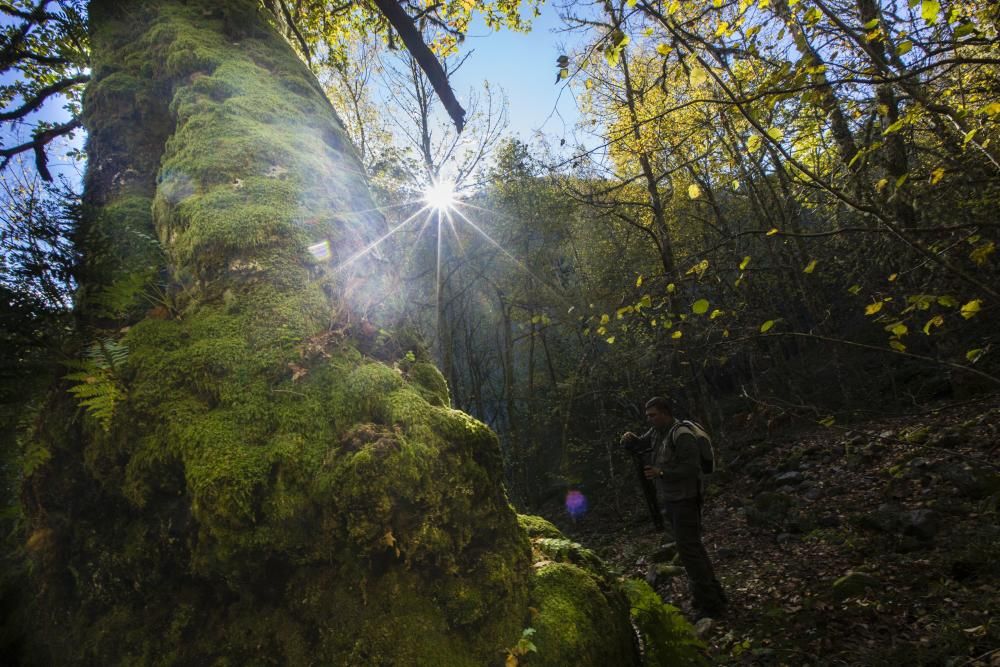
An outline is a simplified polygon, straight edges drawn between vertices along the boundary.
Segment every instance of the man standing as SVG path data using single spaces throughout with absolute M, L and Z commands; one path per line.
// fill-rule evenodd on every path
M 641 436 L 628 432 L 622 436 L 621 443 L 634 448 L 638 446 L 650 452 L 650 462 L 644 468 L 644 476 L 655 483 L 661 512 L 672 530 L 680 559 L 687 573 L 694 602 L 696 620 L 721 616 L 725 612 L 726 596 L 716 577 L 701 538 L 702 470 L 698 443 L 692 429 L 674 418 L 670 401 L 663 397 L 655 397 L 646 402 L 645 413 L 651 429 Z

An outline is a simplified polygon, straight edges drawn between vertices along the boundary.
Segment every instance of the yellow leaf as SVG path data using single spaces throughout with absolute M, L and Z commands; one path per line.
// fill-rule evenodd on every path
M 517 656 L 512 653 L 508 653 L 505 663 L 505 667 L 518 667 L 519 663 Z
M 815 269 L 817 265 L 817 260 L 814 259 L 810 261 L 808 265 L 804 268 L 803 272 L 807 274 L 811 274 Z
M 904 352 L 906 350 L 906 346 L 898 340 L 891 340 L 889 343 L 890 347 L 900 352 Z
M 723 331 L 723 336 L 724 338 L 728 338 L 730 335 L 728 328 Z
M 765 333 L 769 331 L 775 324 L 775 320 L 768 320 L 761 325 L 760 330 L 761 333 Z
M 699 315 L 703 314 L 707 312 L 710 305 L 709 301 L 705 299 L 699 299 L 692 304 L 692 312 Z
M 945 171 L 943 167 L 938 167 L 931 172 L 931 176 L 930 181 L 931 185 L 935 185 L 942 179 L 945 174 Z
M 873 315 L 877 313 L 883 308 L 884 302 L 880 301 L 868 305 L 865 310 L 865 315 Z
M 943 295 L 945 296 L 938 297 L 937 301 L 941 306 L 954 308 L 958 306 L 958 303 L 955 298 L 949 295 Z
M 656 46 L 656 50 L 660 55 L 665 57 L 669 56 L 672 51 L 672 47 L 666 44 L 662 43 Z
M 717 27 L 715 34 L 716 37 L 720 37 L 724 35 L 728 31 L 729 27 L 729 23 L 723 20 Z
M 638 275 L 635 285 L 636 287 L 640 287 L 642 285 L 643 279 L 642 275 Z
M 899 322 L 885 326 L 885 330 L 890 332 L 894 335 L 898 337 L 902 337 L 908 333 L 908 328 L 904 323 Z
M 771 228 L 766 234 L 766 236 L 771 236 L 775 235 L 779 233 L 779 230 L 776 228 Z
M 760 148 L 762 140 L 760 136 L 756 134 L 752 134 L 747 140 L 747 148 L 749 152 L 754 152 Z
M 610 320 L 610 316 L 607 314 L 602 314 L 600 322 L 601 325 L 607 324 Z
M 989 116 L 994 116 L 1000 114 L 1000 102 L 992 102 L 986 106 L 981 110 Z
M 673 339 L 679 339 L 683 336 L 682 331 L 679 330 L 674 332 L 673 333 L 671 337 Z
M 688 195 L 690 199 L 696 199 L 700 196 L 701 192 L 700 187 L 696 184 L 691 184 L 688 188 Z
M 976 315 L 980 311 L 982 303 L 978 298 L 963 305 L 960 312 L 963 318 L 970 319 Z
M 607 338 L 606 341 L 609 344 L 614 344 L 615 340 L 615 336 L 611 336 Z
M 723 310 L 716 309 L 714 309 L 710 316 L 710 319 L 713 320 L 725 314 Z
M 770 5 L 770 0 L 759 0 L 758 6 L 763 10 L 768 8 Z
M 965 355 L 967 360 L 974 363 L 984 354 L 985 350 L 980 348 L 976 349 L 970 350 Z
M 776 141 L 780 141 L 783 137 L 783 131 L 776 127 L 772 127 L 767 130 L 767 134 L 772 140 Z
M 668 293 L 674 293 L 676 289 L 676 287 L 674 283 L 669 283 L 671 284 L 668 284 L 666 289 Z
M 745 256 L 739 266 L 740 271 L 745 270 L 745 269 L 749 264 L 751 260 L 751 256 Z
M 977 266 L 983 266 L 991 255 L 995 252 L 996 248 L 994 241 L 989 241 L 973 250 L 970 254 L 970 258 L 974 261 Z
M 671 15 L 675 13 L 680 7 L 680 0 L 673 0 L 670 4 L 667 9 L 667 13 Z
M 925 335 L 930 335 L 932 327 L 937 327 L 942 326 L 944 322 L 944 318 L 940 315 L 936 315 L 926 322 L 922 330 Z
M 894 273 L 889 275 L 887 279 L 890 282 L 894 282 L 898 277 L 898 273 Z
M 702 67 L 696 66 L 691 69 L 689 78 L 691 85 L 698 86 L 704 83 L 708 80 L 708 74 Z

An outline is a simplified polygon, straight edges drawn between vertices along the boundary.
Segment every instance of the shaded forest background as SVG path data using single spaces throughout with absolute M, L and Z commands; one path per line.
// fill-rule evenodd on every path
M 987 1 L 780 0 L 620 2 L 567 4 L 559 9 L 577 45 L 549 68 L 581 105 L 579 134 L 524 142 L 506 138 L 503 93 L 485 87 L 467 101 L 466 129 L 460 136 L 443 116 L 431 84 L 415 60 L 353 24 L 326 33 L 299 4 L 273 17 L 324 85 L 355 144 L 389 233 L 376 249 L 399 273 L 394 322 L 373 322 L 373 335 L 390 339 L 408 331 L 425 340 L 448 383 L 453 405 L 487 423 L 500 435 L 508 493 L 517 508 L 536 509 L 576 488 L 594 505 L 615 504 L 634 482 L 616 436 L 639 421 L 644 397 L 670 394 L 681 413 L 702 420 L 722 443 L 795 425 L 844 429 L 861 420 L 922 411 L 943 400 L 963 402 L 997 391 L 998 211 L 1000 195 L 1000 7 Z M 83 348 L 71 311 L 77 286 L 74 232 L 81 208 L 77 181 L 49 170 L 45 151 L 81 154 L 59 142 L 80 130 L 77 118 L 88 74 L 84 3 L 14 3 L 0 5 L 6 20 L 0 62 L 8 74 L 0 90 L 4 108 L 0 281 L 0 415 L 7 533 L 19 522 L 18 483 L 49 455 L 29 438 L 50 386 L 68 374 L 84 409 L 100 420 L 114 414 L 115 351 Z M 447 71 L 461 66 L 459 28 L 430 20 L 423 27 Z M 453 182 L 460 198 L 452 208 L 428 210 L 421 193 L 439 181 Z M 39 121 L 35 113 L 46 104 L 66 105 L 69 121 Z M 169 283 L 146 290 L 148 309 L 168 308 Z M 94 377 L 104 391 L 87 393 Z

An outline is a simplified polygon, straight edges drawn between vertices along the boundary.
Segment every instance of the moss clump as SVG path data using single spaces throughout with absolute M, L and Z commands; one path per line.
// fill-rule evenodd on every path
M 531 538 L 540 537 L 559 539 L 563 537 L 562 533 L 552 523 L 541 517 L 533 515 L 523 515 L 519 514 L 517 518 L 520 526 Z
M 628 604 L 620 593 L 585 569 L 568 563 L 546 563 L 537 568 L 532 581 L 531 598 L 538 612 L 533 621 L 536 632 L 533 639 L 538 651 L 531 656 L 531 664 L 558 667 L 569 665 L 639 665 L 638 653 L 632 641 L 632 632 L 628 622 Z

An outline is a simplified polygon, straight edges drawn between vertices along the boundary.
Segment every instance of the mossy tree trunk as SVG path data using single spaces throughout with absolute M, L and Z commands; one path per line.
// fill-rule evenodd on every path
M 104 411 L 82 410 L 64 390 L 57 395 L 36 439 L 51 458 L 25 479 L 26 545 L 37 591 L 33 660 L 50 664 L 260 664 L 483 665 L 501 662 L 527 626 L 538 625 L 539 664 L 635 664 L 627 602 L 607 575 L 574 560 L 574 548 L 546 554 L 520 525 L 505 496 L 497 438 L 486 426 L 449 407 L 447 383 L 416 347 L 381 333 L 365 319 L 384 317 L 383 267 L 369 256 L 348 262 L 381 233 L 353 150 L 315 79 L 269 25 L 254 0 L 168 0 L 124 3 L 96 0 L 90 3 L 94 75 L 84 101 L 90 160 L 86 180 L 87 223 L 81 231 L 81 333 L 98 353 L 86 378 Z

